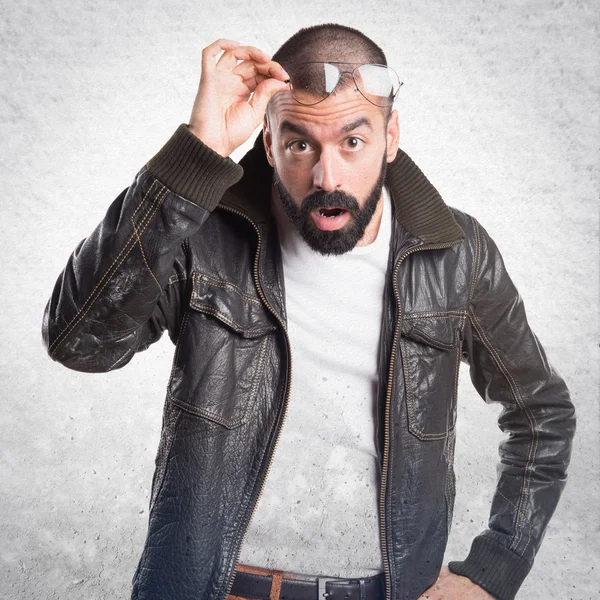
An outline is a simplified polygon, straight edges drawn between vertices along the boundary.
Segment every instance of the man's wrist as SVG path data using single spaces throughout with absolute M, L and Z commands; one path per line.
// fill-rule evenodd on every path
M 199 127 L 188 124 L 188 130 L 192 133 L 204 144 L 220 155 L 225 158 L 229 157 L 230 153 L 227 149 L 213 140 L 211 140 L 209 135 L 200 128 Z
M 232 160 L 219 154 L 191 133 L 187 124 L 182 123 L 168 141 L 146 165 L 149 171 L 164 185 L 177 194 L 210 211 L 216 207 L 226 189 L 240 180 L 243 174 L 243 168 Z
M 448 563 L 448 567 L 453 573 L 467 577 L 492 595 L 498 600 L 514 600 L 516 593 L 532 567 L 523 557 L 510 550 L 498 541 L 488 535 L 482 534 L 474 539 L 468 556 L 462 561 L 452 561 Z

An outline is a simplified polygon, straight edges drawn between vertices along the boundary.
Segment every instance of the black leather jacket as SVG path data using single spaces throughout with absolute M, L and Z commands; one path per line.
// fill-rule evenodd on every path
M 56 284 L 43 318 L 43 338 L 51 357 L 74 370 L 101 373 L 123 367 L 140 351 L 159 339 L 165 328 L 176 345 L 152 487 L 147 541 L 133 580 L 133 598 L 140 600 L 223 600 L 231 587 L 241 544 L 269 469 L 292 386 L 293 363 L 287 331 L 284 279 L 276 226 L 269 209 L 272 171 L 266 160 L 261 135 L 239 164 L 214 153 L 181 124 L 165 146 L 137 174 L 132 184 L 117 197 L 94 232 L 77 246 Z M 498 247 L 474 217 L 446 205 L 426 177 L 401 149 L 386 175 L 394 212 L 379 356 L 377 440 L 380 465 L 380 531 L 386 579 L 386 599 L 415 600 L 438 576 L 450 529 L 455 494 L 454 455 L 459 362 L 468 363 L 472 382 L 484 401 L 503 404 L 498 426 L 510 435 L 501 443 L 497 483 L 488 528 L 474 539 L 468 558 L 449 564 L 453 571 L 471 578 L 500 600 L 512 599 L 529 571 L 564 486 L 575 427 L 575 412 L 565 383 L 551 365 L 527 321 L 522 299 L 507 273 Z

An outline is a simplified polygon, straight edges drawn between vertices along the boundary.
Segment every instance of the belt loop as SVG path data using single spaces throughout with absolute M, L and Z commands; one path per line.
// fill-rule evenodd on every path
M 269 600 L 279 600 L 280 596 L 282 579 L 283 575 L 283 571 L 279 570 L 272 570 L 272 579 Z
M 360 578 L 359 581 L 360 599 L 358 600 L 366 600 L 365 588 L 365 584 L 364 579 Z

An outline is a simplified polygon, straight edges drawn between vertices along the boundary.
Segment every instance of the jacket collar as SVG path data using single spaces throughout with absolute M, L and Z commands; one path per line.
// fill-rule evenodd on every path
M 456 242 L 465 237 L 464 232 L 455 219 L 449 207 L 421 170 L 403 150 L 399 149 L 396 158 L 388 165 L 386 181 L 393 202 L 395 219 L 413 235 L 428 243 L 439 243 Z M 226 192 L 220 203 L 240 211 L 257 223 L 267 223 L 272 217 L 270 201 L 273 169 L 267 161 L 262 132 L 256 138 L 252 149 L 245 154 L 239 163 L 245 169 L 242 178 Z

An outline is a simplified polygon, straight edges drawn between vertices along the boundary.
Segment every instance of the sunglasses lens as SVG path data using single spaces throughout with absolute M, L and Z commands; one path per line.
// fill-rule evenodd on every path
M 306 105 L 313 105 L 325 99 L 333 92 L 343 76 L 344 83 L 352 83 L 351 72 L 352 68 L 340 63 L 313 62 L 296 65 L 290 72 L 291 80 L 291 88 L 293 96 L 299 103 Z M 394 70 L 384 65 L 370 64 L 365 64 L 356 68 L 353 73 L 356 85 L 365 98 L 374 104 L 380 106 L 391 106 L 399 89 L 402 84 Z M 338 64 L 344 65 L 346 70 L 338 68 Z
M 292 93 L 295 99 L 302 104 L 309 105 L 319 102 L 331 94 L 339 81 L 340 77 L 340 71 L 335 65 L 327 63 L 307 63 L 296 66 L 290 74 L 291 78 Z
M 368 100 L 377 105 L 382 106 L 388 106 L 392 104 L 401 84 L 395 71 L 385 66 L 370 64 L 359 66 L 354 72 L 354 77 L 358 87 Z

